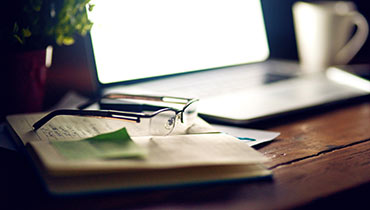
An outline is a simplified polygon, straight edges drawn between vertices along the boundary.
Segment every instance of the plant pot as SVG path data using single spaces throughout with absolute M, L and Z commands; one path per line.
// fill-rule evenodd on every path
M 1 91 L 5 91 L 6 101 L 5 106 L 2 111 L 6 114 L 38 112 L 42 111 L 44 98 L 46 77 L 47 69 L 51 63 L 52 47 L 50 46 L 45 49 L 22 52 L 12 53 L 7 56 L 6 64 L 5 75 L 2 76 L 6 85 Z

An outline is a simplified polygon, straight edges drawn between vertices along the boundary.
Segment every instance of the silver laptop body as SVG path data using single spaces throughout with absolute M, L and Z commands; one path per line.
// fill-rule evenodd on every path
M 368 95 L 370 91 L 369 82 L 333 67 L 326 72 L 307 75 L 301 73 L 297 62 L 267 60 L 269 52 L 260 0 L 162 0 L 154 1 L 150 0 L 132 1 L 109 0 L 94 2 L 94 14 L 90 13 L 89 17 L 94 23 L 88 42 L 93 71 L 102 94 L 110 92 L 135 93 L 190 97 L 200 98 L 199 113 L 207 119 L 239 124 L 252 122 L 327 104 L 331 104 Z M 356 87 L 352 84 L 365 84 Z

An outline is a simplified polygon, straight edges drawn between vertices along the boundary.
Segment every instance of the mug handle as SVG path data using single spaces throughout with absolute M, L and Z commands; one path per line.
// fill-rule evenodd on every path
M 346 64 L 353 58 L 363 45 L 368 37 L 369 29 L 368 23 L 363 15 L 357 12 L 353 12 L 349 15 L 353 17 L 351 19 L 354 25 L 357 26 L 357 30 L 353 36 L 349 41 L 337 54 L 335 58 L 337 60 L 335 60 L 337 64 Z

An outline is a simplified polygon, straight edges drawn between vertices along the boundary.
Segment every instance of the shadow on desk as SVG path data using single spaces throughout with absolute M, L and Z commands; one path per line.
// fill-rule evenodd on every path
M 353 189 L 349 189 L 343 192 L 337 193 L 336 194 L 329 197 L 328 197 L 317 199 L 306 205 L 297 209 L 299 209 L 303 210 L 314 209 L 368 209 L 369 207 L 369 203 L 370 183 L 366 183 L 368 184 L 360 186 L 357 188 Z
M 121 208 L 125 209 L 138 208 L 163 209 L 175 207 L 181 209 L 195 208 L 200 209 L 257 209 L 259 205 L 252 205 L 264 202 L 268 202 L 278 196 L 273 189 L 275 185 L 274 180 L 264 180 L 249 182 L 232 182 L 228 183 L 175 188 L 155 190 L 112 193 L 97 195 L 70 197 L 52 197 L 45 192 L 37 176 L 26 159 L 18 153 L 0 148 L 0 162 L 2 166 L 1 181 L 1 190 L 2 198 L 7 203 L 1 202 L 3 208 L 5 203 L 9 209 L 15 209 L 111 209 Z M 370 183 L 355 189 L 350 189 L 327 198 L 319 198 L 310 203 L 299 208 L 300 209 L 309 209 L 334 208 L 363 209 L 368 206 L 367 199 L 370 192 Z M 253 201 L 246 206 L 243 200 Z M 263 197 L 259 196 L 262 194 L 266 195 Z
M 261 180 L 245 181 L 233 181 L 225 183 L 211 184 L 205 184 L 190 186 L 163 188 L 151 190 L 142 190 L 122 192 L 77 196 L 51 196 L 44 190 L 38 176 L 33 169 L 27 159 L 20 154 L 6 149 L 0 148 L 0 164 L 2 165 L 1 184 L 1 193 L 8 208 L 13 209 L 89 209 L 144 208 L 149 206 L 152 208 L 165 208 L 167 204 L 168 206 L 179 205 L 183 208 L 217 208 L 217 206 L 224 205 L 233 200 L 238 195 L 246 196 L 250 198 L 254 196 L 249 191 L 241 192 L 249 185 L 257 189 L 256 183 L 260 186 L 264 184 L 270 184 L 273 180 L 270 178 Z M 271 196 L 269 192 L 265 192 L 267 196 Z M 2 202 L 0 205 L 5 206 Z

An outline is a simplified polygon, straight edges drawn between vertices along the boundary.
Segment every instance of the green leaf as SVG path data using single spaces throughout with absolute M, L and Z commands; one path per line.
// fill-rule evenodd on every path
M 24 41 L 16 34 L 13 35 L 13 36 L 20 44 L 24 44 Z
M 41 10 L 42 4 L 42 0 L 31 0 L 31 4 L 34 11 L 39 12 Z
M 64 37 L 63 42 L 64 45 L 70 45 L 74 44 L 74 38 L 70 37 Z
M 30 30 L 28 29 L 23 28 L 22 31 L 22 32 L 23 37 L 27 38 L 25 37 L 30 37 L 32 34 Z
M 56 42 L 58 45 L 62 45 L 63 43 L 63 36 L 59 35 L 58 37 L 57 35 Z
M 16 33 L 19 31 L 19 27 L 17 23 L 17 22 L 14 23 L 13 32 Z
M 88 11 L 91 12 L 92 12 L 93 9 L 95 5 L 93 4 L 89 4 L 88 7 Z

